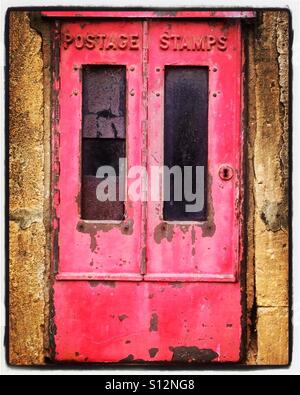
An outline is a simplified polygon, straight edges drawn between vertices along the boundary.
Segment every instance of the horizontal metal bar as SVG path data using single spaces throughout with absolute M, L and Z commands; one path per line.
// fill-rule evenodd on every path
M 256 18 L 256 11 L 194 11 L 190 10 L 188 11 L 175 11 L 169 10 L 171 11 L 42 11 L 41 15 L 45 17 L 58 18 Z
M 236 276 L 232 274 L 194 274 L 186 273 L 182 274 L 172 273 L 163 273 L 149 274 L 144 276 L 136 274 L 126 273 L 74 273 L 67 272 L 63 273 L 56 274 L 56 280 L 59 281 L 120 281 L 139 282 L 143 281 L 150 282 L 228 282 L 232 283 L 237 281 Z
M 193 274 L 185 273 L 181 274 L 173 273 L 157 273 L 153 274 L 149 274 L 144 276 L 144 281 L 161 282 L 232 282 L 236 282 L 237 280 L 235 275 L 231 274 Z
M 56 275 L 56 280 L 59 281 L 133 281 L 143 281 L 143 276 L 138 274 L 124 273 L 74 273 L 66 272 L 64 273 L 60 273 Z

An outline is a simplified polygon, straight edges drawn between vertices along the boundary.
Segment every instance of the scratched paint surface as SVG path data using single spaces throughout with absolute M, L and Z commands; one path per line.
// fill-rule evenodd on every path
M 58 229 L 59 261 L 54 290 L 55 359 L 59 361 L 102 362 L 132 362 L 143 361 L 206 362 L 238 361 L 240 357 L 241 325 L 241 293 L 239 280 L 240 244 L 240 129 L 240 85 L 241 63 L 240 23 L 220 21 L 202 22 L 171 22 L 166 20 L 156 22 L 118 21 L 85 23 L 65 22 L 61 25 L 60 76 L 59 103 L 60 107 L 58 159 L 54 151 L 54 163 L 61 162 L 53 168 L 58 177 L 58 193 L 54 202 L 56 213 L 54 224 Z M 148 202 L 146 213 L 140 202 L 126 201 L 125 220 L 117 224 L 82 220 L 80 215 L 81 163 L 82 93 L 81 67 L 88 64 L 125 65 L 127 82 L 127 112 L 126 133 L 128 166 L 139 165 L 146 159 L 147 165 L 163 164 L 163 125 L 164 69 L 166 65 L 179 66 L 203 66 L 209 68 L 208 209 L 207 221 L 202 223 L 182 224 L 165 223 L 162 219 L 162 202 Z M 232 169 L 233 176 L 228 179 L 220 176 L 220 167 L 225 165 Z M 166 40 L 166 35 L 180 38 L 179 48 L 173 39 Z
M 55 339 L 56 345 L 56 359 L 60 361 L 97 362 L 171 361 L 186 362 L 204 362 L 237 361 L 239 357 L 239 341 L 241 333 L 240 321 L 241 313 L 239 305 L 240 293 L 239 284 L 187 284 L 111 282 L 103 283 L 74 282 L 70 283 L 60 281 L 55 284 L 57 334 Z M 151 356 L 153 349 L 157 349 L 155 356 Z M 212 350 L 209 352 L 200 352 L 200 350 Z M 193 346 L 198 352 L 190 350 Z M 176 359 L 176 348 L 179 352 Z M 188 355 L 183 354 L 185 349 Z

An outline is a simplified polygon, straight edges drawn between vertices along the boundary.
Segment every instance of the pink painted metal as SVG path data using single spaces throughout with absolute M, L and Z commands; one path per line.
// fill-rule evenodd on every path
M 55 18 L 253 18 L 257 15 L 255 11 L 227 11 L 223 10 L 207 11 L 204 10 L 200 11 L 191 10 L 187 11 L 166 11 L 162 10 L 150 11 L 133 11 L 110 10 L 104 11 L 78 11 L 42 11 L 41 16 Z
M 234 362 L 240 359 L 242 309 L 241 304 L 240 263 L 242 258 L 241 217 L 241 84 L 242 62 L 240 22 L 223 20 L 197 21 L 163 21 L 109 20 L 76 22 L 67 20 L 56 26 L 54 34 L 60 70 L 54 69 L 54 101 L 53 120 L 53 228 L 54 260 L 58 265 L 54 282 L 54 316 L 52 320 L 53 344 L 53 357 L 56 361 L 136 363 L 141 362 Z M 165 224 L 162 220 L 162 202 L 148 202 L 146 206 L 129 200 L 126 204 L 126 220 L 120 223 L 100 223 L 80 220 L 80 191 L 82 100 L 81 67 L 86 64 L 127 65 L 127 158 L 129 166 L 143 164 L 149 166 L 163 163 L 164 70 L 166 65 L 197 65 L 209 68 L 209 218 L 205 223 Z M 226 38 L 222 45 L 198 50 L 161 49 L 161 36 L 167 33 L 189 36 Z M 109 37 L 128 37 L 127 47 L 104 50 L 92 38 L 104 32 Z M 222 165 L 230 166 L 235 174 L 228 180 L 222 179 L 219 174 Z M 138 47 L 130 50 L 130 38 L 137 37 Z
M 240 360 L 240 339 L 241 329 L 239 301 L 240 297 L 240 283 L 229 284 L 187 283 L 119 282 L 111 283 L 79 281 L 69 282 L 57 281 L 55 285 L 55 320 L 57 333 L 55 337 L 56 354 L 54 358 L 58 361 L 97 362 L 111 363 L 116 362 L 137 364 L 141 362 L 177 362 L 182 363 L 231 362 Z
M 99 25 L 91 24 L 65 23 L 62 27 L 62 44 L 60 56 L 60 80 L 61 86 L 59 98 L 60 104 L 60 148 L 59 152 L 60 174 L 58 187 L 60 191 L 60 203 L 57 213 L 60 220 L 59 243 L 60 257 L 58 274 L 67 273 L 79 273 L 84 272 L 97 273 L 97 277 L 109 278 L 109 274 L 117 274 L 127 279 L 129 275 L 135 279 L 140 279 L 141 251 L 141 203 L 131 201 L 129 197 L 126 203 L 126 219 L 121 222 L 87 221 L 81 220 L 80 211 L 81 167 L 82 92 L 81 69 L 84 65 L 96 64 L 125 65 L 127 69 L 127 161 L 128 168 L 141 165 L 141 141 L 140 126 L 142 121 L 141 116 L 142 58 L 142 23 L 131 21 L 126 21 L 118 23 L 104 22 Z M 124 31 L 129 36 L 135 35 L 139 37 L 139 49 L 99 51 L 98 49 L 91 50 L 86 47 L 78 50 L 77 44 L 65 46 L 65 39 L 70 34 L 74 37 L 85 37 L 109 32 L 110 36 L 117 36 Z M 134 73 L 129 69 L 134 68 Z
M 208 157 L 208 220 L 202 223 L 168 222 L 163 221 L 163 202 L 148 201 L 147 241 L 148 255 L 147 280 L 162 281 L 172 278 L 184 281 L 236 281 L 240 259 L 239 240 L 240 203 L 239 205 L 241 134 L 240 115 L 241 57 L 241 34 L 239 21 L 232 22 L 227 26 L 221 21 L 214 21 L 211 25 L 204 22 L 181 22 L 156 21 L 150 22 L 149 33 L 149 113 L 148 166 L 163 165 L 163 137 L 164 74 L 165 66 L 170 65 L 179 67 L 186 65 L 207 67 L 209 71 Z M 216 40 L 226 37 L 226 49 L 218 50 L 217 45 L 210 50 L 197 51 L 181 50 L 169 40 L 169 49 L 162 50 L 158 40 L 173 37 L 184 37 L 188 41 L 195 37 L 212 37 Z M 219 177 L 219 171 L 225 163 L 232 168 L 234 175 L 229 181 Z

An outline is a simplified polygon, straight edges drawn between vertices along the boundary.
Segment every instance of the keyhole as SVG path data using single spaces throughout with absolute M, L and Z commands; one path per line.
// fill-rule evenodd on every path
M 234 173 L 232 167 L 231 167 L 228 165 L 225 165 L 221 166 L 219 171 L 219 175 L 222 180 L 227 181 L 231 179 L 232 178 Z

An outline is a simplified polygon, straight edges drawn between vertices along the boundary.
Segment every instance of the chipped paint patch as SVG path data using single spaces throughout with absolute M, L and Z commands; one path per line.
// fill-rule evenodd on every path
M 186 285 L 184 283 L 180 282 L 174 282 L 169 284 L 174 288 L 182 288 Z
M 172 362 L 188 362 L 186 363 L 202 362 L 200 363 L 210 362 L 217 358 L 219 355 L 214 351 L 210 349 L 200 349 L 197 347 L 187 347 L 181 346 L 183 347 L 170 347 L 170 351 L 173 352 Z
M 196 241 L 196 233 L 194 225 L 192 228 L 191 235 L 192 241 L 192 245 L 194 245 Z
M 116 283 L 113 281 L 104 281 L 90 280 L 92 281 L 88 281 L 89 285 L 93 288 L 95 288 L 99 286 L 100 285 L 106 286 L 109 287 L 114 288 L 116 287 Z
M 158 316 L 155 312 L 154 314 L 152 314 L 150 322 L 150 326 L 149 331 L 152 332 L 157 332 L 158 330 Z
M 100 224 L 96 224 L 88 223 L 82 220 L 78 222 L 77 227 L 77 231 L 81 233 L 89 234 L 91 239 L 90 246 L 91 251 L 94 252 L 97 248 L 97 232 L 109 232 L 116 228 L 120 230 L 123 235 L 127 235 L 129 236 L 133 234 L 133 230 L 134 222 L 132 219 L 128 219 L 128 220 L 119 224 L 106 224 L 102 223 Z
M 155 358 L 157 354 L 159 351 L 159 349 L 157 348 L 151 348 L 149 351 L 150 358 Z
M 140 363 L 144 363 L 145 361 L 141 359 L 135 359 L 134 355 L 130 354 L 131 355 L 127 355 L 129 356 L 119 361 L 121 363 L 134 363 L 132 362 Z
M 154 239 L 157 244 L 159 244 L 161 243 L 163 239 L 165 239 L 169 242 L 171 242 L 175 233 L 174 229 L 174 225 L 173 225 L 166 223 L 161 223 L 155 228 L 154 235 Z
M 133 230 L 134 222 L 132 219 L 128 219 L 126 222 L 122 223 L 121 227 L 120 227 L 122 235 L 127 235 L 129 236 L 133 234 Z
M 96 250 L 97 246 L 97 242 L 96 238 L 97 234 L 97 227 L 92 225 L 85 226 L 87 225 L 83 223 L 85 222 L 79 222 L 77 225 L 77 231 L 82 233 L 89 234 L 90 236 L 90 248 L 93 253 Z
M 126 363 L 133 362 L 134 360 L 134 355 L 131 354 L 129 355 L 125 358 L 119 361 L 121 363 Z

